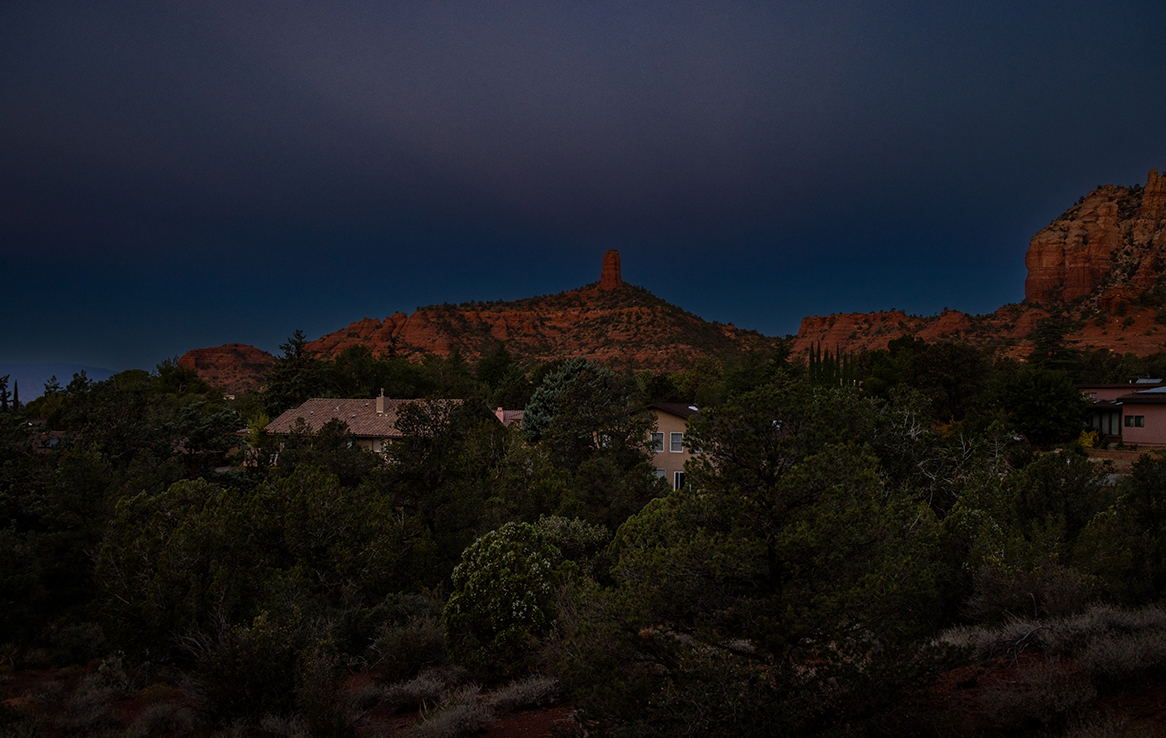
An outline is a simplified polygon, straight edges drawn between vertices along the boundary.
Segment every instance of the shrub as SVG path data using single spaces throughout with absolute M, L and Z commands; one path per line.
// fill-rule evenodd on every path
M 509 523 L 484 535 L 467 548 L 452 575 L 453 591 L 443 612 L 447 644 L 454 660 L 485 676 L 505 676 L 526 668 L 527 661 L 551 630 L 555 619 L 555 594 L 562 577 L 562 558 L 557 548 L 549 544 L 535 526 L 523 523 Z
M 55 716 L 54 723 L 57 728 L 69 735 L 92 733 L 112 729 L 116 724 L 114 717 L 114 701 L 124 693 L 124 687 L 109 680 L 100 673 L 93 673 L 83 679 L 75 690 L 66 699 L 59 714 Z
M 426 670 L 412 679 L 393 684 L 380 688 L 379 697 L 381 702 L 397 710 L 414 710 L 437 704 L 443 700 L 448 688 L 447 681 L 440 672 L 433 670 Z
M 348 735 L 354 723 L 354 711 L 351 696 L 342 688 L 343 674 L 338 655 L 330 643 L 323 641 L 317 641 L 301 651 L 296 678 L 296 702 L 307 729 L 309 735 L 324 738 Z
M 437 613 L 420 613 L 411 616 L 403 623 L 390 622 L 383 624 L 378 634 L 367 650 L 365 659 L 369 670 L 377 672 L 388 681 L 397 681 L 415 675 L 423 669 L 446 663 L 446 656 L 443 625 Z
M 296 661 L 295 634 L 286 626 L 275 623 L 264 614 L 254 619 L 251 626 L 226 626 L 220 633 L 212 635 L 196 634 L 186 638 L 187 647 L 196 657 L 195 675 L 202 710 L 211 723 L 224 724 L 240 719 L 253 722 L 265 714 L 289 713 L 293 710 L 296 690 Z
M 188 735 L 194 732 L 195 724 L 193 712 L 184 705 L 174 702 L 152 702 L 143 708 L 126 729 L 125 738 L 148 738 L 154 736 Z
M 989 717 L 998 727 L 1011 730 L 1040 726 L 1046 729 L 1063 726 L 1072 718 L 1078 718 L 1097 698 L 1096 690 L 1087 678 L 1070 670 L 1056 660 L 1051 660 L 1024 670 L 1016 682 L 1002 683 L 981 693 L 980 700 Z

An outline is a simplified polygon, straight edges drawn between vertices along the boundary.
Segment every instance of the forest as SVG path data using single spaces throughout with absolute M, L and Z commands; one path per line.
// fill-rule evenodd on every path
M 1086 454 L 1106 441 L 1086 431 L 1079 382 L 1126 380 L 1166 365 L 1165 358 L 1076 354 L 1050 329 L 1026 362 L 998 359 L 963 344 L 900 338 L 883 350 L 849 356 L 818 347 L 802 362 L 779 351 L 697 359 L 686 372 L 625 374 L 579 357 L 522 367 L 501 344 L 471 366 L 456 353 L 412 363 L 350 348 L 331 362 L 310 355 L 300 332 L 289 338 L 262 390 L 228 400 L 174 360 L 93 383 L 80 374 L 26 404 L 14 403 L 0 379 L 0 697 L 0 736 L 471 735 L 510 710 L 569 705 L 572 719 L 554 727 L 560 735 L 662 736 L 1138 734 L 1102 709 L 1111 696 L 1166 676 L 1166 614 L 1158 607 L 1166 588 L 1166 458 L 1146 453 L 1123 475 Z M 359 449 L 343 422 L 278 438 L 263 431 L 272 418 L 312 397 L 376 397 L 458 400 L 410 405 L 397 422 L 403 434 L 383 456 Z M 679 491 L 655 475 L 651 462 L 652 402 L 696 403 L 684 444 L 694 453 Z M 521 428 L 498 423 L 494 407 L 526 408 Z M 1022 663 L 1036 666 L 1007 682 L 988 678 Z M 40 691 L 8 700 L 34 674 Z

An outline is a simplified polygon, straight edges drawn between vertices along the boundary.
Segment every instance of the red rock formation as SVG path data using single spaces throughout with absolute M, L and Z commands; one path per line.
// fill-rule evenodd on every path
M 194 369 L 202 379 L 211 385 L 229 394 L 238 394 L 250 389 L 258 389 L 266 375 L 274 363 L 274 357 L 269 353 L 245 344 L 232 343 L 217 347 L 191 350 L 182 355 L 178 361 L 180 365 Z
M 1098 295 L 1115 288 L 1129 285 L 1141 292 L 1156 285 L 1160 267 L 1160 258 L 1166 245 L 1166 184 L 1156 170 L 1150 170 L 1145 187 L 1130 188 L 1106 185 L 1094 190 L 1079 203 L 1032 238 L 1025 260 L 1029 271 L 1025 284 L 1026 301 L 1047 304 Z
M 734 352 L 745 348 L 774 349 L 781 340 L 723 325 L 708 323 L 651 295 L 644 289 L 621 282 L 609 290 L 596 284 L 551 296 L 509 302 L 425 307 L 409 316 L 399 314 L 380 320 L 366 318 L 307 344 L 306 348 L 324 357 L 334 357 L 351 345 L 366 345 L 376 356 L 398 356 L 418 360 L 427 354 L 447 355 L 455 349 L 472 362 L 504 340 L 510 353 L 524 362 L 544 361 L 571 356 L 582 356 L 622 366 L 672 372 L 688 367 L 695 358 Z
M 619 251 L 613 249 L 606 252 L 603 261 L 603 265 L 601 277 L 599 284 L 600 290 L 612 290 L 618 288 L 622 283 Z

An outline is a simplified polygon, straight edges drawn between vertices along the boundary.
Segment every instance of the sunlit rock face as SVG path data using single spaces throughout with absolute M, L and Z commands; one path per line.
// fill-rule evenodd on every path
M 1163 253 L 1166 248 L 1166 183 L 1156 169 L 1150 171 L 1145 186 L 1123 187 L 1108 184 L 1097 188 L 1032 238 L 1026 257 L 1028 275 L 1025 284 L 1025 300 L 1044 305 L 1094 296 L 1100 304 L 1107 304 L 1127 298 L 1129 293 L 1138 294 L 1156 286 L 1166 264 Z

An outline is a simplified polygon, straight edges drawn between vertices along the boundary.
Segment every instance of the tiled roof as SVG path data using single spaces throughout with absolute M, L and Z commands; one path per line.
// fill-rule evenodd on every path
M 495 417 L 505 426 L 509 427 L 513 423 L 521 424 L 524 414 L 524 410 L 507 410 L 500 408 L 495 413 Z
M 298 418 L 302 418 L 314 433 L 330 420 L 339 419 L 347 424 L 350 432 L 357 437 L 388 438 L 403 435 L 396 427 L 397 409 L 408 404 L 432 402 L 440 403 L 461 402 L 457 400 L 420 400 L 384 399 L 384 413 L 377 413 L 378 398 L 364 399 L 336 399 L 318 398 L 308 400 L 299 407 L 286 411 L 269 423 L 266 429 L 268 433 L 288 434 L 295 426 Z
M 648 409 L 657 409 L 675 416 L 686 419 L 699 414 L 699 409 L 694 405 L 686 403 L 652 403 L 648 405 Z

